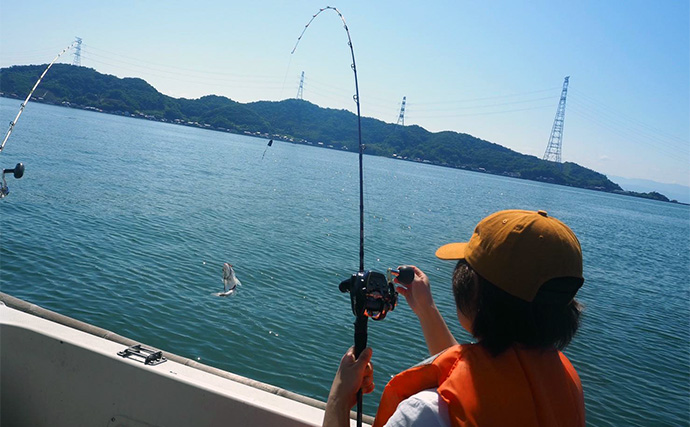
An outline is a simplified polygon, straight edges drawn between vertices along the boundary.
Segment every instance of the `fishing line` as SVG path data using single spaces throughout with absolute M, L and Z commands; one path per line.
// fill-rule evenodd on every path
M 282 100 L 286 82 L 290 68 L 292 59 L 292 53 L 294 53 L 294 48 L 289 58 L 288 64 L 286 70 L 281 88 L 280 97 L 278 98 Z
M 1 153 L 14 129 L 17 122 L 29 101 L 32 95 L 48 71 L 57 60 L 67 51 L 79 42 L 75 41 L 59 53 L 46 68 L 40 76 L 22 104 L 14 120 L 10 122 L 9 128 L 0 146 L 0 153 Z M 2 174 L 2 183 L 0 187 L 0 198 L 3 198 L 9 194 L 9 190 L 5 178 L 5 173 L 12 172 L 17 179 L 22 177 L 24 172 L 24 166 L 22 163 L 18 163 L 14 169 L 3 169 Z

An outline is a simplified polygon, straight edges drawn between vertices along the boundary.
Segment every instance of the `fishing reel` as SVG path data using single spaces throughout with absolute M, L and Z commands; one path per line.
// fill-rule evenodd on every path
M 5 173 L 11 173 L 14 175 L 15 179 L 19 179 L 23 176 L 25 167 L 24 167 L 23 163 L 17 163 L 14 169 L 3 169 L 2 174 L 2 183 L 0 187 L 0 199 L 3 198 L 9 194 L 9 189 L 5 177 Z
M 397 277 L 399 282 L 404 284 L 412 282 L 414 278 L 414 270 L 410 267 L 404 267 L 399 270 L 388 269 L 386 276 L 380 272 L 370 271 L 361 271 L 354 274 L 348 279 L 342 281 L 339 285 L 339 290 L 344 293 L 349 292 L 353 314 L 358 318 L 363 316 L 372 318 L 374 320 L 383 320 L 388 312 L 393 310 L 397 304 L 398 294 L 394 285 L 394 278 Z

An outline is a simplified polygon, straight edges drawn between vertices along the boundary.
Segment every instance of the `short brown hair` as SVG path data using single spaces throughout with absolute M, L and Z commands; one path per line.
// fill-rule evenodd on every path
M 473 319 L 471 332 L 479 342 L 495 356 L 501 353 L 514 344 L 519 344 L 532 348 L 562 350 L 569 344 L 579 327 L 582 306 L 572 297 L 583 282 L 581 278 L 567 277 L 552 279 L 543 285 L 534 301 L 528 302 L 507 293 L 485 279 L 463 260 L 459 260 L 453 275 L 453 291 L 457 308 L 466 316 Z M 572 295 L 568 292 L 564 295 L 559 289 L 573 289 Z

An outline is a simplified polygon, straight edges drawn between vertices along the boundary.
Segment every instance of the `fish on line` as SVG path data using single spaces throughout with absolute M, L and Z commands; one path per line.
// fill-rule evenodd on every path
M 223 274 L 224 292 L 218 293 L 214 295 L 221 296 L 227 296 L 232 295 L 235 291 L 237 286 L 241 286 L 241 282 L 237 279 L 232 265 L 226 262 L 223 266 L 222 270 Z

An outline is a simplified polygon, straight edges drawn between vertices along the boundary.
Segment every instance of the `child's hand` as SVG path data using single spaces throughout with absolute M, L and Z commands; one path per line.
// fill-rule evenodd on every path
M 372 351 L 370 347 L 363 350 L 358 359 L 355 359 L 354 352 L 354 347 L 350 347 L 341 360 L 340 365 L 332 384 L 327 403 L 324 421 L 324 425 L 341 425 L 349 419 L 349 411 L 357 403 L 357 392 L 361 389 L 364 394 L 370 393 L 374 390 L 373 373 L 373 367 L 370 362 L 372 355 Z
M 424 272 L 414 266 L 408 266 L 414 269 L 414 279 L 411 283 L 403 285 L 402 286 L 396 277 L 395 283 L 399 285 L 395 289 L 404 296 L 409 306 L 418 317 L 423 316 L 427 310 L 436 308 L 432 295 L 428 278 Z

